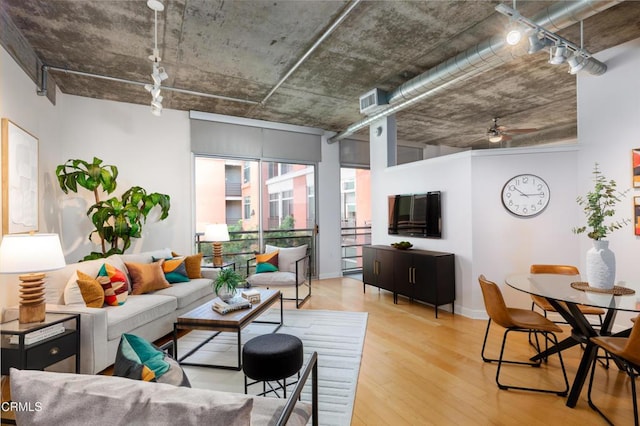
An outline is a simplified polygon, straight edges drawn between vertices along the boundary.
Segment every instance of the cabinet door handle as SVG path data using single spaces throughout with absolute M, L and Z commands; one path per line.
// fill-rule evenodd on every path
M 412 282 L 412 268 L 408 268 L 408 280 L 411 285 Z
M 52 356 L 53 356 L 57 355 L 60 351 L 61 350 L 57 347 L 53 347 L 49 350 L 49 354 Z
M 412 268 L 413 276 L 413 283 L 416 284 L 415 274 L 416 268 Z

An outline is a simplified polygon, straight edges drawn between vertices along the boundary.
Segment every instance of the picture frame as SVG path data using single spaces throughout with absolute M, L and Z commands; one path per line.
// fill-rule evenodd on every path
M 2 234 L 8 234 L 34 232 L 38 231 L 38 202 L 39 198 L 38 177 L 38 156 L 39 142 L 37 138 L 8 119 L 3 117 L 1 125 L 2 129 L 1 163 L 2 169 Z
M 640 188 L 640 148 L 635 148 L 637 149 L 632 149 L 632 183 L 634 188 Z
M 634 233 L 636 236 L 640 236 L 640 196 L 634 196 Z

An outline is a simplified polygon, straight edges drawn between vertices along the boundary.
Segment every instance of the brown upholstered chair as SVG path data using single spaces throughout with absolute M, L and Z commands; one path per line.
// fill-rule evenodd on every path
M 533 264 L 530 268 L 530 274 L 548 274 L 571 275 L 579 275 L 579 271 L 577 267 L 569 265 L 537 264 Z M 542 310 L 545 317 L 547 316 L 547 312 L 556 312 L 556 310 L 549 302 L 546 298 L 539 296 L 531 295 L 532 301 L 532 310 L 537 306 Z M 582 305 L 578 305 L 581 312 L 585 315 L 597 315 L 599 319 L 599 325 L 602 325 L 602 317 L 605 313 L 604 309 Z M 555 321 L 558 323 L 565 323 L 560 321 Z
M 509 360 L 503 359 L 508 333 L 513 332 L 534 333 L 538 344 L 538 337 L 540 333 L 545 340 L 557 344 L 558 342 L 555 332 L 563 332 L 557 325 L 540 314 L 530 310 L 507 307 L 499 287 L 495 283 L 488 280 L 481 274 L 478 279 L 482 290 L 486 310 L 489 317 L 483 343 L 481 355 L 484 362 L 490 362 L 497 361 L 496 383 L 500 389 L 516 389 L 541 392 L 554 393 L 564 397 L 567 393 L 569 386 L 561 352 L 557 353 L 560 362 L 565 384 L 565 388 L 561 390 L 522 387 L 502 384 L 500 380 L 500 372 L 503 363 L 537 366 L 541 365 L 541 360 L 536 362 Z M 499 358 L 493 359 L 485 357 L 485 348 L 491 322 L 495 322 L 506 329 L 504 333 Z M 537 349 L 540 353 L 540 347 L 537 343 Z
M 640 321 L 635 321 L 629 337 L 620 337 L 606 336 L 592 337 L 590 341 L 604 350 L 618 360 L 631 380 L 631 386 L 635 425 L 639 426 L 638 409 L 638 404 L 635 379 L 640 375 Z M 592 399 L 592 390 L 595 372 L 595 361 L 592 365 L 588 391 L 588 398 L 589 406 L 600 414 L 609 424 L 613 424 L 600 409 L 595 406 Z

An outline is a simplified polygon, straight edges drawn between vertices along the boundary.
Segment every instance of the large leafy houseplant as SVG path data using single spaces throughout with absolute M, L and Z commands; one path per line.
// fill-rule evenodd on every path
M 101 251 L 93 251 L 83 259 L 86 260 L 107 257 L 113 254 L 122 254 L 130 247 L 132 238 L 140 238 L 143 226 L 151 210 L 157 207 L 161 208 L 159 220 L 164 220 L 168 215 L 170 208 L 170 195 L 158 193 L 149 193 L 143 188 L 135 186 L 124 192 L 120 198 L 112 197 L 106 200 L 100 200 L 100 189 L 108 194 L 112 193 L 117 187 L 118 168 L 113 165 L 103 165 L 101 159 L 94 157 L 92 162 L 76 159 L 71 159 L 56 168 L 56 174 L 61 190 L 66 193 L 70 191 L 77 193 L 80 186 L 94 193 L 95 203 L 88 209 L 87 214 L 90 218 L 95 228 L 89 235 L 90 241 L 95 234 L 100 240 Z
M 617 183 L 613 180 L 608 180 L 599 169 L 597 162 L 594 167 L 593 174 L 594 188 L 584 196 L 578 196 L 576 200 L 578 204 L 582 207 L 587 219 L 587 225 L 579 227 L 573 228 L 573 232 L 577 234 L 587 232 L 588 237 L 594 240 L 601 240 L 614 231 L 621 228 L 630 222 L 629 219 L 615 220 L 609 219 L 615 215 L 615 207 L 626 194 L 628 190 L 621 192 L 617 190 Z

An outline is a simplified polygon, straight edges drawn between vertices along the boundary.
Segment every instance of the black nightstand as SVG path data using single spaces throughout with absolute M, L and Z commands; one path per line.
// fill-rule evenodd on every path
M 38 323 L 29 323 L 21 324 L 16 320 L 0 324 L 1 344 L 1 375 L 8 375 L 11 367 L 20 369 L 41 370 L 60 361 L 75 355 L 75 372 L 80 373 L 80 314 L 47 313 L 44 322 Z M 63 332 L 29 344 L 27 340 L 35 334 L 40 333 L 50 327 L 62 324 L 73 320 L 75 326 L 65 323 Z M 10 342 L 13 337 L 16 341 Z
M 75 372 L 79 374 L 80 368 L 80 314 L 46 313 L 45 321 L 38 323 L 29 323 L 21 324 L 16 320 L 0 324 L 1 367 L 2 381 L 2 401 L 10 400 L 9 389 L 5 384 L 5 376 L 9 376 L 9 368 L 14 367 L 20 369 L 42 370 L 47 367 L 75 355 Z M 42 333 L 55 327 L 63 325 L 64 331 L 58 333 L 31 343 L 29 341 L 35 334 Z M 4 424 L 15 424 L 14 412 L 3 409 L 0 422 Z

